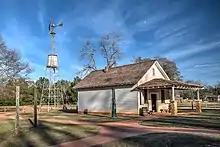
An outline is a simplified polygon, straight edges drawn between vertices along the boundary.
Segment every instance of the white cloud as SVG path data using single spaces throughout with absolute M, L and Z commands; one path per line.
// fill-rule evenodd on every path
M 71 65 L 71 69 L 74 70 L 79 71 L 83 69 L 83 66 L 82 65 L 78 65 L 74 64 L 75 65 Z
M 42 29 L 45 30 L 44 15 L 42 11 L 41 9 L 38 13 L 38 21 L 40 22 L 41 26 Z
M 204 43 L 192 45 L 188 45 L 188 46 L 181 47 L 177 50 L 169 52 L 170 53 L 165 54 L 165 56 L 170 58 L 174 60 L 180 58 L 195 54 L 206 51 L 209 51 L 213 49 L 213 48 L 220 47 L 220 41 L 215 41 L 217 42 L 206 43 L 206 44 Z
M 202 68 L 209 67 L 220 66 L 220 62 L 215 62 L 211 63 L 207 63 L 194 65 L 194 68 Z
M 46 12 L 44 11 L 46 11 L 43 4 L 43 1 L 39 0 L 38 3 L 38 10 L 37 17 L 43 31 L 44 29 L 45 31 L 46 26 L 45 25 L 45 19 L 44 21 Z
M 30 60 L 26 58 L 30 57 L 28 56 L 33 56 L 41 60 L 41 59 L 45 58 L 44 55 L 46 56 L 46 50 L 43 49 L 45 48 L 41 48 L 44 44 L 45 46 L 45 41 L 43 38 L 39 38 L 34 35 L 30 34 L 29 27 L 27 25 L 19 23 L 19 21 L 15 20 L 8 20 L 8 22 L 6 25 L 7 27 L 2 31 L 2 35 L 3 37 L 6 41 L 6 43 L 9 47 L 14 48 L 20 51 L 22 56 L 27 60 Z M 37 51 L 37 55 L 36 53 Z

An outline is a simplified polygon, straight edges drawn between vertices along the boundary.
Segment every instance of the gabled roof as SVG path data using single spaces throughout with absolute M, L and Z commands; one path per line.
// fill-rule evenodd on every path
M 183 89 L 198 88 L 203 88 L 203 86 L 202 85 L 187 83 L 182 82 L 178 81 L 176 81 L 168 80 L 159 78 L 157 79 L 153 79 L 142 84 L 137 87 L 139 89 L 147 89 L 162 88 L 168 88 L 175 87 L 179 89 Z
M 92 88 L 105 87 L 118 86 L 133 85 L 137 83 L 141 78 L 150 68 L 155 62 L 157 60 L 149 60 L 151 61 L 146 61 L 133 64 L 131 64 L 120 66 L 109 68 L 108 71 L 104 72 L 104 69 L 100 70 L 93 71 L 77 84 L 74 88 L 77 89 Z

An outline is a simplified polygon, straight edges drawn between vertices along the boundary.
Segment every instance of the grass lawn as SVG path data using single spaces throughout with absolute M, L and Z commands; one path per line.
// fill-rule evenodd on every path
M 104 115 L 86 114 L 68 113 L 60 111 L 53 111 L 55 112 L 44 113 L 38 114 L 38 118 L 41 119 L 59 119 L 66 120 L 79 121 L 84 122 L 99 123 L 110 122 L 121 121 L 128 120 L 131 118 L 129 117 L 124 117 L 120 116 L 116 118 L 111 118 L 110 115 Z M 25 114 L 21 114 L 21 117 L 25 119 L 32 118 L 33 118 L 33 114 L 32 113 L 29 113 Z
M 204 113 L 199 114 L 195 114 L 181 115 L 181 114 L 177 116 L 168 116 L 157 118 L 145 120 L 140 123 L 142 125 L 148 126 L 165 127 L 181 127 L 200 128 L 204 128 L 220 130 L 220 110 L 211 110 L 207 111 L 202 112 Z
M 36 129 L 28 120 L 24 120 L 20 121 L 20 131 L 19 136 L 14 136 L 14 120 L 0 120 L 0 146 L 3 147 L 22 147 L 31 146 L 38 147 L 54 145 L 64 142 L 75 140 L 93 135 L 98 133 L 100 129 L 99 127 L 87 125 L 70 125 L 55 123 L 39 121 L 39 125 Z
M 112 118 L 108 116 L 104 115 L 94 115 L 84 114 L 80 115 L 75 113 L 68 113 L 60 111 L 53 111 L 55 112 L 43 113 L 38 113 L 39 122 L 39 126 L 36 128 L 30 123 L 28 119 L 33 119 L 33 113 L 20 114 L 20 119 L 21 117 L 20 124 L 21 128 L 20 135 L 16 137 L 13 135 L 14 131 L 14 120 L 12 119 L 0 118 L 0 146 L 9 147 L 16 147 L 31 146 L 38 147 L 54 145 L 64 142 L 75 140 L 93 135 L 97 134 L 101 128 L 96 126 L 90 125 L 77 125 L 67 124 L 53 123 L 44 121 L 42 120 L 46 119 L 69 120 L 96 123 L 110 122 L 128 120 L 129 118 L 124 117 Z M 15 114 L 9 114 L 10 118 L 15 118 Z
M 105 115 L 89 115 L 84 114 L 80 115 L 75 113 L 68 113 L 60 111 L 56 111 L 54 112 L 38 114 L 41 121 L 39 128 L 34 128 L 27 120 L 28 118 L 32 118 L 34 114 L 23 114 L 20 116 L 24 119 L 21 122 L 21 132 L 19 138 L 12 135 L 14 124 L 13 120 L 8 120 L 0 121 L 0 146 L 8 147 L 19 146 L 38 146 L 45 146 L 52 145 L 67 141 L 74 140 L 95 134 L 99 131 L 99 127 L 84 125 L 67 125 L 63 124 L 55 123 L 44 122 L 43 119 L 56 119 L 63 120 L 82 121 L 96 123 L 119 121 L 134 119 L 134 117 L 119 117 L 115 119 Z M 190 147 L 220 147 L 220 135 L 214 135 L 206 134 L 198 135 L 178 133 L 149 133 L 143 135 L 132 137 L 117 141 L 105 144 L 99 146 L 108 147 L 151 147 L 181 147 L 185 146 Z M 140 124 L 142 125 L 160 127 L 179 127 L 202 128 L 207 128 L 211 129 L 220 130 L 220 110 L 207 110 L 200 114 L 186 114 L 188 115 L 180 114 L 177 116 L 167 116 L 155 117 L 147 116 Z
M 146 134 L 145 134 L 116 141 L 104 144 L 96 147 L 220 147 L 220 133 L 219 135 L 202 134 L 198 135 L 183 133 L 148 133 Z M 195 114 L 172 116 L 168 116 L 156 118 L 150 118 L 141 122 L 140 125 L 159 127 L 181 127 L 198 128 L 202 128 L 220 130 L 220 110 L 210 110 L 208 111 L 203 111 L 203 113 L 199 114 Z
M 218 135 L 215 136 L 201 135 L 184 134 L 178 133 L 148 133 L 150 134 L 146 134 L 128 138 L 121 140 L 108 143 L 98 146 L 95 147 L 220 147 L 220 136 Z

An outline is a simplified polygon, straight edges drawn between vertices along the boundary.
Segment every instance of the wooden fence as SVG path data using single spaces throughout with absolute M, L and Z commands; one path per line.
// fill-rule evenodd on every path
M 33 113 L 34 111 L 34 106 L 30 105 L 28 106 L 19 106 L 20 112 L 23 113 Z M 16 110 L 16 106 L 0 106 L 0 112 L 15 112 Z M 41 112 L 46 112 L 48 111 L 48 107 L 46 106 L 41 106 L 43 107 L 38 106 L 38 110 Z M 50 106 L 49 108 L 50 112 L 52 110 L 61 110 L 62 108 L 62 106 L 56 106 L 58 107 Z
M 178 102 L 178 108 L 179 110 L 192 109 L 196 109 L 196 101 L 190 100 L 186 100 L 188 101 L 184 101 L 181 103 L 182 102 Z M 220 109 L 220 102 L 212 102 L 202 101 L 202 109 Z

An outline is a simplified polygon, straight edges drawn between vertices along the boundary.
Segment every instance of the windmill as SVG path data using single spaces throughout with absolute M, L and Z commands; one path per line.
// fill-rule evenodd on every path
M 55 41 L 55 37 L 56 33 L 55 32 L 55 28 L 64 26 L 63 25 L 63 23 L 58 24 L 56 25 L 51 21 L 49 25 L 49 31 L 51 42 L 50 49 L 50 53 L 48 54 L 46 67 L 45 68 L 45 77 L 47 78 L 44 78 L 43 84 L 40 101 L 40 107 L 44 105 L 47 105 L 48 111 L 49 112 L 52 104 L 55 108 L 58 104 L 63 104 L 64 100 L 63 101 L 62 88 L 60 83 L 57 83 L 58 79 L 58 66 L 59 68 L 58 61 L 58 53 L 56 52 Z

